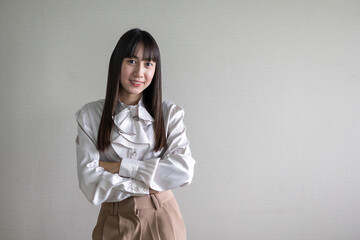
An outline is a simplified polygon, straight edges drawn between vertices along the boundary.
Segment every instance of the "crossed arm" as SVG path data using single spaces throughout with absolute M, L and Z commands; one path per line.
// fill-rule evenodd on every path
M 77 112 L 76 117 L 78 124 L 78 135 L 76 139 L 77 159 L 77 165 L 79 182 L 79 186 L 87 199 L 94 205 L 98 205 L 106 201 L 120 201 L 130 196 L 140 196 L 158 191 L 163 191 L 190 184 L 192 179 L 194 166 L 195 162 L 191 154 L 183 123 L 183 110 L 175 106 L 169 108 L 169 113 L 163 114 L 166 116 L 167 148 L 161 158 L 157 157 L 139 160 L 124 158 L 119 162 L 108 162 L 100 161 L 99 153 L 96 147 L 95 135 L 92 126 L 92 119 L 87 108 L 82 109 Z
M 103 170 L 110 172 L 114 174 L 119 173 L 120 168 L 121 164 L 121 159 L 120 162 L 113 162 L 99 161 L 99 166 L 103 168 L 105 169 Z M 150 188 L 149 187 L 149 192 L 152 193 L 157 193 L 159 192 L 154 190 Z
M 99 161 L 99 166 L 103 168 L 105 169 L 103 170 L 110 172 L 114 174 L 119 172 L 121 164 L 121 159 L 120 162 L 113 162 Z

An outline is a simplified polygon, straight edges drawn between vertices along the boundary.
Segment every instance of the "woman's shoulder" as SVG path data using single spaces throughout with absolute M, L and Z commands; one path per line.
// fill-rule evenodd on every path
M 104 99 L 100 99 L 100 100 L 89 102 L 83 105 L 80 110 L 83 109 L 83 110 L 87 109 L 85 110 L 91 110 L 89 111 L 95 110 L 100 108 L 102 109 L 104 105 L 104 101 L 105 101 Z
M 169 111 L 176 110 L 180 111 L 184 109 L 180 106 L 171 101 L 165 100 L 164 99 L 162 103 L 163 107 L 163 111 Z
M 163 100 L 162 104 L 163 106 L 163 112 L 165 119 L 170 118 L 176 115 L 184 115 L 184 109 L 180 106 L 176 104 L 173 102 L 167 100 Z
M 101 118 L 102 113 L 104 104 L 104 99 L 100 99 L 100 100 L 90 102 L 85 104 L 77 111 L 75 115 L 78 120 L 79 117 L 83 117 L 85 115 L 92 118 Z

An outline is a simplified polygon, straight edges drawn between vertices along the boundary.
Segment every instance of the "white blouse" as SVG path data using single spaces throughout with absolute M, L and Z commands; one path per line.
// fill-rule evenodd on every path
M 132 196 L 140 196 L 149 194 L 149 187 L 159 192 L 190 184 L 193 176 L 195 162 L 191 155 L 189 144 L 186 134 L 186 128 L 183 123 L 184 113 L 183 109 L 171 102 L 163 101 L 163 111 L 167 144 L 165 151 L 154 152 L 154 137 L 153 118 L 146 110 L 141 99 L 137 105 L 129 106 L 119 102 L 113 118 L 114 126 L 111 135 L 111 145 L 103 152 L 99 152 L 96 147 L 97 143 L 97 136 L 103 108 L 104 100 L 95 101 L 87 104 L 77 111 L 75 116 L 78 123 L 78 135 L 76 139 L 78 179 L 80 188 L 88 200 L 95 205 L 99 205 L 104 202 L 113 202 L 120 201 Z M 118 174 L 113 174 L 99 167 L 99 161 L 119 161 L 122 159 L 120 170 Z

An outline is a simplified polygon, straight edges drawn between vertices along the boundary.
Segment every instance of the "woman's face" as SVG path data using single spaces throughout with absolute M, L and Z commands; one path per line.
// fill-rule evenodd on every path
M 155 73 L 155 69 L 156 63 L 153 61 L 143 60 L 144 47 L 141 43 L 137 47 L 133 58 L 124 58 L 122 63 L 121 70 L 120 82 L 121 86 L 119 92 L 120 101 L 124 102 L 126 104 L 134 104 L 138 102 L 142 95 L 142 93 L 150 84 L 152 80 Z

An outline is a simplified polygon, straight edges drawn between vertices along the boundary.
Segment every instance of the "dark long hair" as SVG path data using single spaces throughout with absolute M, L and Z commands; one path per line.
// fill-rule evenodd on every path
M 99 128 L 97 143 L 97 149 L 100 151 L 104 151 L 111 143 L 110 137 L 112 128 L 114 123 L 112 117 L 116 108 L 119 97 L 120 80 L 121 72 L 121 66 L 124 58 L 129 58 L 133 57 L 136 49 L 139 44 L 143 44 L 144 48 L 143 58 L 149 60 L 156 62 L 154 75 L 151 83 L 143 92 L 143 102 L 145 107 L 154 119 L 154 124 L 155 140 L 154 151 L 160 151 L 166 144 L 166 140 L 162 106 L 161 66 L 160 51 L 155 39 L 147 32 L 139 29 L 133 29 L 126 32 L 119 40 L 111 56 L 109 65 L 107 85 L 105 101 Z

